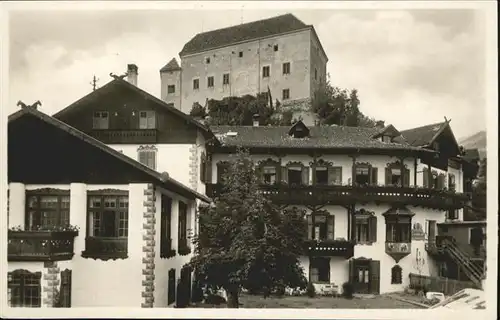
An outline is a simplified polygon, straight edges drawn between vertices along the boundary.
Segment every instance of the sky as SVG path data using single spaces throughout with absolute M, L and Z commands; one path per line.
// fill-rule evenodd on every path
M 9 27 L 10 36 L 9 61 L 9 114 L 17 110 L 16 102 L 21 100 L 28 105 L 40 99 L 42 103 L 40 110 L 52 115 L 92 91 L 91 81 L 94 75 L 99 79 L 98 87 L 112 80 L 108 73 L 124 74 L 127 63 L 134 63 L 139 67 L 138 86 L 156 96 L 160 95 L 160 69 L 173 57 L 177 57 L 184 44 L 198 33 L 288 13 L 292 13 L 305 23 L 314 25 L 320 40 L 329 58 L 327 68 L 333 85 L 358 90 L 361 110 L 364 114 L 393 125 L 400 130 L 442 121 L 447 116 L 457 139 L 468 136 L 486 128 L 486 77 L 484 13 L 475 9 L 393 10 L 292 10 L 214 10 L 68 11 L 27 11 L 11 12 Z

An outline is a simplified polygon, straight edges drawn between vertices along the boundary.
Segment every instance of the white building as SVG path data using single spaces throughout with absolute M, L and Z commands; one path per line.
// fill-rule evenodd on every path
M 76 129 L 31 107 L 26 107 L 10 116 L 8 127 L 8 176 L 9 180 L 8 239 L 8 268 L 7 272 L 9 305 L 13 307 L 92 307 L 96 306 L 125 307 L 165 307 L 173 305 L 178 281 L 190 288 L 191 271 L 183 267 L 191 258 L 192 244 L 188 234 L 194 230 L 197 201 L 210 202 L 208 198 L 170 177 L 149 168 Z

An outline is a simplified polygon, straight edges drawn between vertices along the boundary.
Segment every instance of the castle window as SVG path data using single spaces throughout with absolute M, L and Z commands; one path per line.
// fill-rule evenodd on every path
M 8 303 L 10 307 L 39 308 L 41 307 L 41 272 L 32 273 L 26 270 L 16 270 L 12 272 L 8 272 Z
M 239 55 L 240 58 L 243 57 L 243 51 L 241 51 L 240 50 Z
M 290 74 L 290 63 L 288 62 L 284 63 L 283 64 L 283 73 L 284 75 L 289 74 Z
M 108 112 L 100 111 L 98 112 L 94 112 L 93 119 L 93 129 L 108 129 L 109 127 L 109 116 Z
M 209 76 L 207 79 L 207 87 L 209 88 L 213 88 L 214 86 L 214 78 L 213 76 Z
M 274 45 L 274 51 L 277 52 L 278 50 L 278 45 Z
M 290 99 L 290 89 L 283 89 L 282 95 L 282 99 L 285 100 Z
M 228 85 L 230 80 L 229 79 L 229 73 L 225 73 L 227 74 L 223 74 L 223 85 Z
M 205 60 L 207 64 L 210 64 L 210 57 L 207 57 Z
M 263 78 L 266 78 L 270 76 L 270 66 L 264 66 L 262 72 Z
M 391 267 L 391 284 L 401 284 L 402 282 L 402 269 L 399 265 L 395 265 L 392 269 Z
M 175 92 L 175 85 L 168 85 L 167 89 L 167 93 L 170 94 L 176 93 Z
M 193 90 L 199 90 L 199 79 L 193 79 Z

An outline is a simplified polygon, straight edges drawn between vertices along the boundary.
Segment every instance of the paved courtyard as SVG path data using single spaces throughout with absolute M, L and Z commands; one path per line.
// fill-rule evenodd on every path
M 406 308 L 418 309 L 419 307 L 412 304 L 396 300 L 386 296 L 378 296 L 371 298 L 359 298 L 349 299 L 329 297 L 319 297 L 311 298 L 304 296 L 286 296 L 281 298 L 277 297 L 270 297 L 265 300 L 262 296 L 245 294 L 240 297 L 240 308 L 317 308 L 364 309 L 408 309 Z M 226 308 L 225 304 L 219 306 L 199 304 L 193 307 L 204 308 Z

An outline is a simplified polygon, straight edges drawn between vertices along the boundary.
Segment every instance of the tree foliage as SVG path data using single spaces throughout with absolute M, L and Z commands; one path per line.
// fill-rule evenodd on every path
M 239 150 L 223 178 L 225 182 L 220 196 L 216 198 L 212 206 L 203 208 L 199 218 L 200 227 L 198 235 L 194 237 L 195 253 L 189 264 L 195 271 L 196 279 L 211 288 L 224 288 L 228 297 L 228 307 L 238 308 L 238 296 L 240 288 L 268 289 L 286 286 L 305 288 L 306 281 L 298 258 L 303 252 L 302 240 L 306 238 L 305 212 L 296 208 L 281 210 L 262 194 L 258 192 L 258 184 L 252 160 L 246 151 Z
M 328 76 L 328 80 L 325 86 L 317 89 L 312 100 L 311 106 L 311 110 L 318 118 L 321 124 L 330 125 L 336 124 L 337 125 L 372 127 L 377 126 L 377 121 L 364 115 L 359 109 L 360 101 L 358 95 L 358 91 L 355 89 L 350 90 L 332 86 Z
M 204 107 L 199 104 L 200 103 L 195 102 L 190 112 L 190 115 L 196 118 L 199 118 L 204 119 L 207 115 L 207 113 Z

